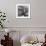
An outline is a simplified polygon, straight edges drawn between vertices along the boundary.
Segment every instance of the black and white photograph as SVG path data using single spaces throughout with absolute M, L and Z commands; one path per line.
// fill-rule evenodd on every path
M 16 7 L 16 18 L 30 18 L 30 4 L 17 4 Z

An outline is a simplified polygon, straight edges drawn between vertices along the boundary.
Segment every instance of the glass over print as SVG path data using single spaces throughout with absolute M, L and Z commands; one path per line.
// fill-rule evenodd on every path
M 16 18 L 30 18 L 30 4 L 17 4 L 16 7 Z

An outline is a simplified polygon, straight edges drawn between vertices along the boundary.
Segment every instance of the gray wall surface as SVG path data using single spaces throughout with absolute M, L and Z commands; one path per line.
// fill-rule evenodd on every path
M 6 13 L 8 22 L 7 22 L 5 26 L 8 27 L 46 27 L 46 0 L 0 0 L 0 10 L 7 12 Z M 21 3 L 30 4 L 31 12 L 31 18 L 27 19 L 16 19 L 16 4 L 18 4 Z
M 0 0 L 0 10 L 4 11 L 4 12 L 6 12 L 6 16 L 7 16 L 7 22 L 5 22 L 5 26 L 8 27 L 8 29 L 11 29 L 11 31 L 21 31 L 19 32 L 20 33 L 20 38 L 22 35 L 29 33 L 30 34 L 31 31 L 38 31 L 39 32 L 39 31 L 45 31 L 44 33 L 46 33 L 46 0 Z M 31 8 L 30 11 L 31 11 L 31 18 L 28 19 L 18 19 L 16 18 L 16 4 L 19 4 L 19 3 L 26 3 L 26 4 L 30 4 L 30 7 Z M 14 46 L 17 45 L 17 46 L 20 45 L 19 41 L 16 41 L 19 40 L 19 34 L 14 32 L 14 34 L 12 35 L 12 34 L 10 36 L 13 37 L 14 40 L 15 40 L 14 42 Z M 0 37 L 2 38 L 2 35 L 4 35 L 1 33 L 0 34 L 2 34 Z M 15 35 L 15 39 L 13 35 Z M 0 29 L 1 32 L 1 29 Z M 18 39 L 16 40 L 16 39 Z M 15 43 L 17 43 L 15 44 Z M 21 28 L 20 28 L 21 27 Z M 37 33 L 37 32 L 36 33 Z

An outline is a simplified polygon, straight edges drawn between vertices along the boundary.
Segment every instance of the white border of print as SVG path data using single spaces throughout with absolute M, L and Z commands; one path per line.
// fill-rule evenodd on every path
M 30 4 L 16 4 L 16 18 L 30 18 Z M 18 6 L 28 6 L 29 12 L 28 13 L 28 17 L 23 17 L 25 16 L 19 17 L 18 16 Z

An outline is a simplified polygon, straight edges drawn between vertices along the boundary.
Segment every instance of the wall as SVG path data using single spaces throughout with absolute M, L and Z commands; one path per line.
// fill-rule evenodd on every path
M 46 33 L 46 5 L 46 0 L 0 0 L 0 10 L 4 11 L 5 13 L 6 11 L 7 19 L 8 20 L 5 24 L 5 26 L 9 28 L 7 29 L 11 29 L 13 32 L 13 30 L 16 31 L 22 31 L 20 32 L 21 34 L 19 35 L 22 35 L 26 33 L 27 35 L 28 31 L 30 33 L 32 31 L 38 31 L 38 32 L 41 31 L 45 31 L 44 33 Z M 30 3 L 31 8 L 30 6 L 31 10 L 31 18 L 27 19 L 16 19 L 16 4 L 18 4 L 19 3 Z M 20 43 L 15 44 L 18 46 L 19 44 Z M 18 36 L 17 33 L 16 36 Z M 24 31 L 24 32 L 23 33 L 23 31 Z M 37 32 L 36 32 L 36 33 L 37 33 Z
M 0 0 L 0 9 L 2 9 L 2 11 L 5 11 L 7 16 L 8 21 L 6 25 L 6 27 L 46 27 L 46 0 Z M 16 4 L 18 4 L 19 3 L 30 3 L 31 8 L 30 6 L 31 10 L 31 18 L 29 19 L 16 19 Z

